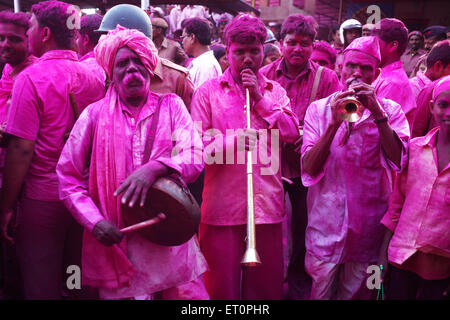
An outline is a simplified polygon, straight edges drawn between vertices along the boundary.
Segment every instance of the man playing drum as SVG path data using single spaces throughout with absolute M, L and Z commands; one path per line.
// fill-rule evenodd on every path
M 143 206 L 148 190 L 158 178 L 175 173 L 187 181 L 195 179 L 204 167 L 201 158 L 202 144 L 182 100 L 174 94 L 160 96 L 148 90 L 157 62 L 157 51 L 152 41 L 139 31 L 119 27 L 102 37 L 94 51 L 97 61 L 104 69 L 111 83 L 105 98 L 87 107 L 76 123 L 62 153 L 57 169 L 60 185 L 60 196 L 78 222 L 84 226 L 82 273 L 84 284 L 98 288 L 101 299 L 149 298 L 154 292 L 163 291 L 162 299 L 207 299 L 208 295 L 199 277 L 206 269 L 206 262 L 193 238 L 180 246 L 165 247 L 150 242 L 138 234 L 132 233 L 124 237 L 120 229 L 124 226 L 123 215 L 134 206 Z M 176 147 L 179 152 L 174 155 L 172 140 L 178 141 Z M 151 124 L 156 116 L 157 121 L 155 127 Z

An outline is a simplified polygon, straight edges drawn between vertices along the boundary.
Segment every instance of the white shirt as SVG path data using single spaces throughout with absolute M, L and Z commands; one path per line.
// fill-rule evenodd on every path
M 196 89 L 202 84 L 206 81 L 220 76 L 222 73 L 220 65 L 214 55 L 213 51 L 209 50 L 196 58 L 192 60 L 188 68 L 190 76 L 194 85 Z
M 181 11 L 180 24 L 184 19 L 195 18 L 195 17 L 208 19 L 208 15 L 204 7 L 199 5 L 188 5 Z

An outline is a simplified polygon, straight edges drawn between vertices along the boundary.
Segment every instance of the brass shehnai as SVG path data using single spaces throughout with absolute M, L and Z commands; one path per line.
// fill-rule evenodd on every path
M 244 266 L 251 267 L 261 264 L 261 261 L 257 252 L 256 249 L 255 222 L 253 187 L 252 157 L 252 151 L 247 151 L 247 239 L 246 250 L 242 259 L 240 263 Z M 250 98 L 249 91 L 250 90 L 246 89 L 246 105 L 247 127 L 249 129 L 251 128 L 250 117 Z
M 363 114 L 364 108 L 360 101 L 355 98 L 357 97 L 353 96 L 348 96 L 337 106 L 337 110 L 340 117 L 343 121 L 346 121 L 351 123 L 356 122 L 361 118 Z

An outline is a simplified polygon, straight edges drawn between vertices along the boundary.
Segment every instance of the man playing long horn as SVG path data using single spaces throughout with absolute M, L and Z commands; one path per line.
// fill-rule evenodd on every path
M 63 151 L 57 169 L 60 185 L 60 195 L 76 220 L 84 226 L 82 275 L 84 283 L 98 288 L 101 299 L 151 298 L 153 293 L 163 290 L 162 299 L 207 299 L 208 295 L 199 277 L 206 269 L 205 260 L 193 238 L 183 245 L 172 247 L 165 247 L 154 244 L 134 233 L 124 239 L 122 231 L 124 207 L 143 206 L 148 189 L 160 177 L 176 173 L 188 181 L 196 178 L 203 168 L 201 157 L 202 144 L 182 100 L 174 94 L 168 94 L 162 97 L 148 90 L 157 62 L 157 51 L 152 41 L 139 31 L 118 27 L 101 38 L 94 51 L 97 60 L 104 69 L 111 83 L 105 98 L 87 107 L 76 123 Z M 156 134 L 151 135 L 153 117 L 159 119 L 156 125 Z M 177 141 L 178 153 L 172 156 L 174 136 Z M 149 140 L 153 140 L 152 147 L 148 149 Z M 89 171 L 89 182 L 85 177 Z M 181 133 L 175 136 L 174 131 Z
M 250 15 L 239 15 L 225 28 L 226 49 L 230 66 L 222 76 L 206 82 L 195 91 L 193 98 L 191 112 L 193 119 L 201 122 L 207 163 L 205 167 L 205 181 L 202 206 L 202 219 L 199 232 L 201 248 L 212 271 L 205 274 L 205 283 L 212 299 L 281 299 L 283 278 L 282 223 L 284 216 L 284 195 L 279 162 L 280 153 L 279 141 L 294 142 L 298 137 L 298 120 L 290 108 L 290 103 L 285 91 L 279 84 L 264 77 L 259 71 L 263 61 L 263 45 L 266 38 L 266 30 L 261 20 Z M 261 259 L 261 266 L 244 269 L 241 294 L 241 271 L 240 260 L 244 254 L 246 233 L 246 213 L 247 203 L 246 166 L 243 158 L 248 150 L 254 150 L 253 174 L 254 206 L 256 230 L 256 247 Z M 247 130 L 245 109 L 247 88 L 250 96 L 251 128 Z M 247 142 L 243 143 L 242 135 L 248 137 Z

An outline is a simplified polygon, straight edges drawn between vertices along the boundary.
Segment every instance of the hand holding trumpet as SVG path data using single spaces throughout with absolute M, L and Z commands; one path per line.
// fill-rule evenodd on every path
M 374 89 L 371 85 L 367 84 L 356 79 L 349 79 L 347 82 L 349 89 L 340 93 L 334 97 L 330 105 L 333 116 L 332 123 L 339 126 L 343 120 L 350 122 L 357 122 L 362 115 L 363 108 L 367 108 L 371 113 L 375 119 L 383 117 L 384 112 L 379 103 L 375 94 Z
M 263 97 L 259 89 L 257 77 L 253 71 L 253 70 L 249 68 L 246 68 L 242 70 L 240 74 L 243 87 L 249 90 L 250 97 L 251 99 L 254 103 L 258 103 Z
M 363 106 L 369 110 L 375 119 L 382 118 L 384 114 L 383 110 L 378 102 L 376 95 L 372 86 L 363 82 L 359 82 L 350 86 L 350 90 L 354 92 L 355 97 L 360 101 Z

